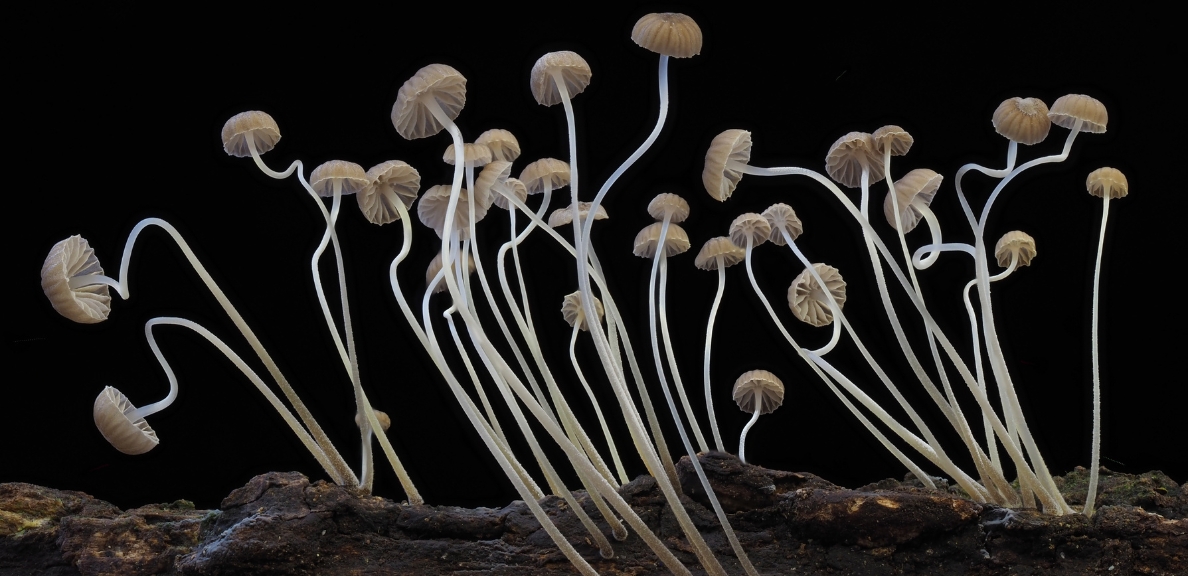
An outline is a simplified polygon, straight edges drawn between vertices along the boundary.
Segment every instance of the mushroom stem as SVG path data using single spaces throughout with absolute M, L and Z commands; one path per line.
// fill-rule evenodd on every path
M 708 416 L 712 433 L 717 450 L 725 452 L 724 445 L 716 421 L 711 390 L 710 365 L 712 339 L 716 317 L 725 288 L 725 267 L 720 256 L 716 257 L 718 269 L 718 288 L 711 308 L 707 325 L 703 357 L 704 389 Z
M 569 355 L 577 377 L 580 383 L 587 394 L 592 404 L 608 445 L 608 449 L 612 457 L 621 484 L 625 484 L 629 481 L 615 445 L 599 403 L 584 375 L 576 356 L 576 343 L 580 329 L 576 324 L 573 328 L 569 346 Z
M 1101 395 L 1100 378 L 1099 311 L 1100 277 L 1103 248 L 1109 213 L 1110 195 L 1107 191 L 1103 196 L 1103 211 L 1096 255 L 1092 304 L 1091 358 L 1093 385 L 1093 425 L 1090 474 L 1087 497 L 1083 512 L 1087 516 L 1093 516 L 1099 478 L 1101 438 L 1100 434 L 1101 420 Z
M 752 416 L 742 430 L 740 437 L 738 455 L 741 462 L 746 463 L 745 454 L 745 443 L 747 434 L 758 419 L 760 415 L 762 406 L 762 402 L 757 401 Z

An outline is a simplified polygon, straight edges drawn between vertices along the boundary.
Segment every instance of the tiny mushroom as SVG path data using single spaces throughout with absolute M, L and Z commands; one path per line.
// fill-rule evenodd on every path
M 465 90 L 466 80 L 457 70 L 445 64 L 431 64 L 422 68 L 401 86 L 392 110 L 391 119 L 396 130 L 403 138 L 411 140 L 435 135 L 446 127 L 438 116 L 441 116 L 451 122 L 457 118 L 465 104 L 466 98 Z
M 422 195 L 417 207 L 418 216 L 421 222 L 435 231 L 440 238 L 443 233 L 447 209 L 450 197 L 450 185 L 438 185 L 430 188 Z M 464 188 L 459 191 L 459 199 L 454 215 L 453 230 L 459 234 L 459 238 L 463 240 L 469 239 L 470 214 L 469 207 L 469 192 Z M 474 208 L 476 223 L 484 218 L 491 203 L 487 197 L 488 193 L 478 192 L 475 197 Z
M 1105 133 L 1109 115 L 1103 103 L 1089 96 L 1077 94 L 1070 94 L 1061 97 L 1056 100 L 1048 112 L 1048 116 L 1052 123 L 1071 130 L 1080 122 L 1080 131 L 1094 133 Z
M 142 415 L 137 414 L 138 409 L 117 389 L 107 385 L 98 395 L 93 406 L 93 416 L 97 428 L 113 447 L 124 454 L 135 455 L 146 453 L 158 445 L 159 440 L 155 432 Z
M 550 215 L 548 221 L 548 225 L 553 228 L 556 228 L 570 224 L 573 219 L 573 212 L 571 207 L 565 207 L 554 210 Z M 590 202 L 579 202 L 579 216 L 584 219 L 588 216 L 592 203 Z M 608 213 L 604 207 L 599 205 L 593 216 L 594 220 L 604 220 L 608 218 Z
M 88 324 L 101 322 L 107 319 L 110 313 L 110 294 L 107 284 L 87 282 L 88 277 L 103 276 L 104 272 L 87 240 L 76 234 L 55 244 L 47 256 L 41 271 L 41 282 L 43 290 L 55 310 L 63 316 L 75 322 Z
M 358 193 L 370 184 L 371 180 L 362 167 L 355 163 L 338 160 L 331 160 L 320 165 L 313 170 L 310 175 L 310 185 L 318 195 L 324 198 L 330 198 L 337 194 L 346 195 Z
M 816 327 L 824 326 L 833 322 L 833 311 L 825 292 L 813 277 L 807 267 L 792 281 L 787 294 L 789 307 L 797 319 Z M 832 296 L 839 310 L 843 307 L 846 299 L 846 283 L 837 269 L 822 263 L 815 263 L 813 268 L 826 284 L 826 288 Z
M 769 238 L 772 243 L 779 246 L 786 245 L 785 231 L 793 242 L 803 233 L 803 224 L 794 211 L 789 205 L 782 203 L 777 203 L 764 210 L 762 215 L 771 228 Z
M 635 238 L 633 251 L 634 255 L 645 258 L 651 258 L 657 255 L 657 249 L 660 239 L 660 233 L 663 225 L 660 221 L 643 228 Z M 664 244 L 664 252 L 666 256 L 673 256 L 683 253 L 689 249 L 691 245 L 687 234 L 684 229 L 675 224 L 669 224 Z
M 761 414 L 768 414 L 781 406 L 784 398 L 784 386 L 781 380 L 769 371 L 763 370 L 752 370 L 741 375 L 736 381 L 733 388 L 733 399 L 743 412 L 749 413 L 753 416 L 744 427 L 740 437 L 738 458 L 745 463 L 745 441 L 748 432 Z
M 1086 187 L 1088 192 L 1095 197 L 1115 199 L 1125 197 L 1128 193 L 1128 183 L 1124 174 L 1115 168 L 1103 167 L 1091 172 L 1086 179 Z
M 1035 240 L 1029 235 L 1021 231 L 1010 231 L 1003 235 L 995 245 L 994 252 L 997 261 L 1000 266 L 1005 268 L 1011 265 L 1014 260 L 1017 266 L 1029 266 L 1031 259 L 1037 254 Z
M 589 326 L 583 309 L 580 291 L 576 291 L 565 296 L 563 301 L 563 305 L 561 311 L 564 319 L 570 326 L 583 331 L 589 331 Z M 598 319 L 600 323 L 604 313 L 603 305 L 600 300 L 595 297 L 594 302 L 595 310 L 599 317 Z
M 714 138 L 706 154 L 702 177 L 703 184 L 709 194 L 718 201 L 725 201 L 731 196 L 743 176 L 743 172 L 732 165 L 746 165 L 750 160 L 752 143 L 750 131 L 731 129 L 723 132 Z
M 767 241 L 771 236 L 772 231 L 771 225 L 764 216 L 756 213 L 745 213 L 738 216 L 730 225 L 729 234 L 731 241 L 741 248 L 756 247 Z
M 899 219 L 902 225 L 902 232 L 906 234 L 914 229 L 924 216 L 924 212 L 933 200 L 943 180 L 942 176 L 929 169 L 914 169 L 894 183 L 895 200 L 892 199 L 891 191 L 886 195 L 884 203 L 884 213 L 887 220 L 892 227 L 896 226 L 895 202 L 898 202 L 899 212 Z
M 1021 144 L 1032 145 L 1043 141 L 1048 135 L 1052 122 L 1049 118 L 1049 109 L 1042 100 L 1035 98 L 1027 98 L 1013 97 L 1002 102 L 995 111 L 992 118 L 992 123 L 996 132 L 1010 140 Z
M 247 111 L 235 115 L 226 122 L 221 131 L 221 135 L 225 152 L 232 156 L 241 158 L 251 156 L 253 147 L 257 155 L 263 154 L 274 148 L 281 137 L 277 123 L 269 114 L 259 111 Z
M 589 85 L 592 73 L 588 63 L 579 55 L 570 51 L 549 52 L 539 58 L 531 70 L 531 90 L 538 103 L 545 106 L 552 106 L 562 102 L 562 97 L 557 85 L 564 85 L 569 99 L 581 93 Z
M 491 152 L 493 160 L 500 160 L 511 162 L 518 158 L 521 152 L 521 149 L 518 141 L 511 132 L 503 129 L 491 129 L 482 133 L 476 138 L 475 143 L 487 146 Z
M 861 185 L 861 176 L 864 170 L 868 173 L 868 185 L 881 181 L 884 177 L 883 166 L 883 156 L 877 152 L 872 135 L 864 132 L 851 132 L 841 137 L 830 147 L 826 160 L 826 171 L 833 180 L 847 187 L 856 188 Z
M 366 174 L 370 183 L 360 191 L 356 197 L 361 211 L 370 223 L 383 225 L 400 219 L 400 213 L 395 206 L 399 201 L 407 210 L 416 199 L 420 186 L 420 174 L 411 166 L 404 162 L 396 160 L 391 160 L 379 164 L 369 169 Z
M 639 46 L 662 55 L 679 58 L 687 58 L 699 54 L 702 47 L 703 39 L 701 30 L 694 20 L 685 14 L 677 13 L 651 13 L 640 18 L 634 26 L 630 38 Z

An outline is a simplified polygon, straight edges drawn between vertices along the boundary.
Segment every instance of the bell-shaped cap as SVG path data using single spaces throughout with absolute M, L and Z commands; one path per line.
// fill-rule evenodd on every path
M 390 160 L 372 167 L 365 173 L 370 182 L 356 196 L 361 211 L 367 220 L 378 225 L 383 225 L 400 219 L 400 213 L 396 208 L 396 202 L 402 203 L 407 210 L 416 199 L 420 185 L 420 175 L 413 167 L 402 161 Z
M 543 193 L 546 185 L 553 191 L 568 185 L 570 181 L 570 171 L 568 163 L 554 158 L 542 158 L 526 166 L 522 171 L 519 177 L 526 187 L 529 195 Z
M 41 271 L 41 282 L 44 292 L 55 310 L 63 316 L 78 323 L 91 324 L 106 320 L 110 313 L 110 298 L 108 285 L 94 284 L 72 289 L 69 284 L 72 278 L 81 276 L 100 275 L 104 272 L 87 241 L 77 234 L 55 244 L 47 256 Z
M 733 162 L 745 165 L 750 161 L 752 143 L 750 131 L 733 129 L 724 131 L 714 138 L 706 154 L 702 177 L 703 184 L 708 193 L 717 200 L 724 201 L 731 196 L 743 176 L 742 172 L 728 167 L 728 163 Z
M 511 203 L 508 199 L 507 194 L 514 196 L 521 202 L 525 202 L 528 194 L 527 189 L 523 182 L 515 178 L 509 177 L 504 180 L 504 186 L 491 195 L 493 204 L 498 207 L 507 210 L 514 209 Z
M 521 149 L 518 141 L 511 132 L 503 129 L 491 129 L 482 133 L 476 138 L 475 143 L 487 146 L 491 151 L 493 160 L 501 160 L 511 162 L 518 158 L 521 152 Z
M 876 151 L 872 135 L 862 132 L 852 132 L 841 137 L 831 146 L 826 159 L 826 171 L 831 178 L 844 186 L 857 189 L 861 184 L 861 175 L 864 168 L 869 171 L 868 183 L 873 184 L 884 179 L 883 156 Z
M 846 299 L 845 282 L 837 269 L 818 262 L 813 268 L 827 285 L 823 288 L 818 284 L 806 267 L 792 282 L 787 295 L 789 307 L 796 318 L 815 327 L 829 325 L 833 320 L 833 313 L 825 294 L 824 289 L 828 289 L 841 310 Z
M 943 180 L 942 176 L 929 169 L 914 169 L 893 184 L 900 211 L 900 217 L 904 233 L 912 231 L 923 217 L 919 207 L 929 206 Z M 893 228 L 895 225 L 895 211 L 890 190 L 885 198 L 884 207 L 885 216 Z
M 421 222 L 435 231 L 440 238 L 443 234 L 445 221 L 451 190 L 451 185 L 438 185 L 430 188 L 422 195 L 417 207 L 418 216 Z M 460 239 L 465 240 L 470 238 L 469 231 L 470 223 L 469 192 L 464 188 L 460 190 L 453 222 L 453 230 L 458 231 Z M 474 196 L 475 224 L 484 218 L 487 212 L 487 208 L 490 204 L 485 194 L 479 193 Z
M 647 206 L 647 210 L 650 216 L 659 221 L 664 219 L 665 215 L 669 213 L 669 219 L 671 223 L 680 223 L 686 220 L 690 212 L 690 208 L 687 202 L 683 198 L 678 195 L 670 193 L 661 193 L 654 198 Z
M 695 267 L 704 270 L 716 270 L 720 267 L 729 267 L 741 262 L 745 257 L 745 251 L 733 243 L 727 236 L 713 237 L 705 243 L 695 258 Z
M 563 82 L 570 99 L 580 93 L 590 84 L 592 73 L 587 62 L 579 55 L 570 51 L 549 52 L 539 58 L 531 70 L 531 90 L 537 102 L 545 106 L 551 106 L 561 102 L 561 96 L 556 82 Z
M 551 228 L 556 228 L 573 223 L 573 212 L 571 206 L 566 206 L 555 210 L 549 215 L 548 224 Z M 592 202 L 579 202 L 578 208 L 580 217 L 584 219 L 588 218 Z M 602 205 L 599 205 L 593 217 L 594 220 L 604 220 L 608 218 L 608 213 Z
M 632 29 L 631 38 L 636 44 L 650 51 L 675 58 L 686 58 L 699 54 L 703 43 L 702 32 L 694 20 L 686 15 L 678 13 L 652 13 L 641 17 Z
M 634 255 L 645 258 L 653 258 L 657 253 L 657 246 L 660 240 L 660 235 L 663 224 L 658 222 L 646 227 L 639 232 L 635 238 L 633 251 Z M 669 224 L 664 243 L 665 255 L 670 257 L 683 253 L 689 249 L 691 245 L 687 234 L 683 228 L 675 224 Z
M 1004 268 L 1009 266 L 1013 256 L 1018 256 L 1018 266 L 1028 266 L 1033 257 L 1037 254 L 1035 241 L 1031 236 L 1021 231 L 1010 231 L 1003 235 L 995 245 L 994 253 L 999 265 Z
M 771 372 L 764 370 L 752 370 L 741 375 L 736 381 L 733 388 L 733 399 L 742 411 L 748 413 L 753 413 L 758 404 L 760 414 L 769 414 L 782 405 L 785 390 L 782 381 Z
M 772 231 L 770 223 L 762 215 L 755 213 L 745 213 L 738 216 L 730 225 L 729 234 L 731 241 L 741 248 L 745 248 L 749 239 L 755 248 L 767 241 L 771 236 Z
M 135 418 L 136 407 L 117 389 L 107 385 L 98 395 L 93 406 L 93 415 L 96 426 L 107 441 L 115 448 L 124 454 L 135 455 L 146 453 L 158 445 L 159 440 L 155 432 L 144 418 Z
M 444 129 L 444 125 L 436 119 L 425 104 L 430 101 L 434 101 L 450 121 L 455 120 L 466 103 L 465 88 L 466 80 L 455 68 L 442 64 L 432 64 L 422 68 L 399 88 L 397 99 L 392 108 L 391 119 L 398 133 L 404 138 L 409 140 L 432 136 Z
M 762 215 L 771 228 L 769 238 L 772 243 L 780 246 L 787 245 L 782 230 L 786 230 L 794 242 L 803 232 L 803 224 L 789 204 L 777 203 L 766 209 Z
M 464 143 L 463 152 L 463 160 L 466 166 L 475 167 L 479 167 L 484 166 L 492 161 L 492 154 L 490 149 L 486 145 L 475 143 Z M 455 165 L 457 158 L 454 145 L 450 144 L 443 155 L 443 160 L 450 165 Z
M 582 331 L 589 331 L 589 327 L 584 311 L 580 290 L 564 296 L 563 305 L 561 311 L 564 319 L 571 327 L 575 326 Z M 598 316 L 597 320 L 600 324 L 604 315 L 603 305 L 596 296 L 593 300 L 595 310 Z
M 1002 102 L 995 111 L 992 118 L 992 123 L 996 132 L 1010 140 L 1023 144 L 1032 145 L 1041 142 L 1047 137 L 1052 123 L 1049 117 L 1049 109 L 1042 100 L 1035 98 L 1012 97 Z
M 237 157 L 247 157 L 251 155 L 247 140 L 252 140 L 258 154 L 263 154 L 273 149 L 281 137 L 277 123 L 269 114 L 259 111 L 248 111 L 237 114 L 228 120 L 224 125 L 221 132 L 221 136 L 226 154 Z
M 506 208 L 506 200 L 501 192 L 506 188 L 512 165 L 510 161 L 494 160 L 484 166 L 479 175 L 475 178 L 474 185 L 475 190 L 484 195 L 489 202 L 495 203 L 502 198 L 505 205 L 500 207 Z
M 1104 167 L 1091 172 L 1086 179 L 1087 191 L 1092 195 L 1099 198 L 1103 198 L 1107 196 L 1111 199 L 1125 197 L 1128 193 L 1128 183 L 1124 174 L 1115 168 Z
M 1103 103 L 1087 95 L 1070 94 L 1058 98 L 1049 111 L 1048 115 L 1052 123 L 1071 130 L 1079 119 L 1082 123 L 1080 130 L 1084 132 L 1097 133 L 1105 133 L 1108 120 L 1108 113 Z
M 906 131 L 902 128 L 896 125 L 888 125 L 880 128 L 872 134 L 872 139 L 876 153 L 883 156 L 889 148 L 892 156 L 903 156 L 908 152 L 914 142 L 914 138 Z
M 361 191 L 371 183 L 371 179 L 360 165 L 350 162 L 338 160 L 331 160 L 320 165 L 311 172 L 309 181 L 310 185 L 320 197 L 333 197 L 333 184 L 338 181 L 340 188 L 340 194 L 345 195 L 354 194 Z
M 443 263 L 440 251 L 429 264 L 426 271 L 426 285 L 432 282 L 441 269 Z M 448 287 L 444 279 L 434 286 L 433 293 L 438 293 L 446 291 Z M 473 274 L 476 270 L 476 265 L 473 258 L 468 258 L 468 274 Z

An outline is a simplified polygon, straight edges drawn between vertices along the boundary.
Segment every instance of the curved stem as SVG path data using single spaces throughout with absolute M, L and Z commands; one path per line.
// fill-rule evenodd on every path
M 742 430 L 740 437 L 738 455 L 741 462 L 746 463 L 745 454 L 745 443 L 748 432 L 758 419 L 761 413 L 762 401 L 756 398 L 754 411 L 752 416 Z
M 711 389 L 710 364 L 712 339 L 716 317 L 725 288 L 725 268 L 721 256 L 716 257 L 718 276 L 718 288 L 710 311 L 706 334 L 703 358 L 704 388 L 708 416 L 713 437 L 718 451 L 726 452 L 723 443 L 717 424 L 713 404 L 713 399 Z

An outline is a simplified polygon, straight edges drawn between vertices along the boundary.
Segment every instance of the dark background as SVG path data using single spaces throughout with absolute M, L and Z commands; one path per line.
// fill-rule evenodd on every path
M 144 322 L 159 315 L 178 315 L 202 323 L 265 372 L 171 241 L 156 228 L 143 235 L 132 260 L 130 301 L 114 299 L 112 317 L 100 325 L 77 325 L 57 315 L 39 290 L 38 270 L 52 244 L 72 234 L 83 234 L 113 276 L 129 230 L 143 217 L 162 217 L 179 229 L 256 332 L 351 464 L 358 467 L 352 396 L 313 295 L 308 260 L 322 233 L 322 216 L 296 182 L 269 180 L 250 161 L 225 156 L 218 135 L 226 119 L 243 110 L 267 110 L 279 124 L 284 139 L 264 159 L 277 170 L 300 158 L 307 169 L 334 158 L 369 165 L 400 158 L 420 170 L 423 188 L 448 182 L 453 169 L 440 161 L 448 136 L 405 142 L 388 119 L 399 86 L 425 64 L 446 62 L 467 77 L 467 104 L 457 122 L 468 140 L 495 126 L 513 131 L 524 149 L 514 173 L 536 158 L 568 156 L 563 109 L 537 106 L 528 88 L 530 66 L 546 51 L 575 50 L 590 63 L 594 81 L 576 100 L 582 197 L 587 200 L 651 130 L 657 113 L 656 56 L 628 40 L 636 18 L 669 5 L 622 10 L 583 8 L 543 16 L 490 10 L 456 15 L 448 26 L 417 17 L 367 13 L 361 20 L 325 15 L 297 27 L 228 20 L 197 35 L 176 29 L 55 21 L 54 33 L 83 39 L 87 50 L 45 48 L 13 53 L 17 108 L 7 122 L 22 139 L 11 171 L 6 236 L 10 308 L 4 323 L 9 372 L 0 411 L 0 479 L 82 490 L 125 507 L 184 498 L 209 508 L 256 473 L 295 469 L 318 479 L 325 475 L 259 393 L 206 341 L 182 328 L 160 328 L 158 339 L 181 381 L 176 404 L 149 419 L 162 444 L 143 457 L 124 456 L 108 446 L 91 423 L 91 403 L 105 384 L 118 387 L 140 406 L 165 395 L 167 383 L 143 338 Z M 844 133 L 898 123 L 916 138 L 911 153 L 892 164 L 895 177 L 924 166 L 950 177 L 967 161 L 1002 166 L 1007 142 L 993 131 L 990 114 L 1006 97 L 1035 96 L 1050 104 L 1066 93 L 1089 93 L 1109 108 L 1109 132 L 1079 136 L 1069 161 L 1032 170 L 1016 180 L 995 206 L 986 242 L 1016 228 L 1035 236 L 1039 253 L 1032 265 L 993 287 L 1000 335 L 1030 425 L 1053 473 L 1090 464 L 1090 285 L 1102 204 L 1083 189 L 1089 171 L 1111 165 L 1126 173 L 1134 194 L 1112 204 L 1102 287 L 1103 465 L 1132 473 L 1161 468 L 1179 482 L 1188 479 L 1183 447 L 1182 303 L 1168 267 L 1183 261 L 1180 137 L 1163 134 L 1175 101 L 1168 76 L 1145 66 L 1171 63 L 1166 37 L 1117 33 L 1106 42 L 1062 21 L 1037 32 L 952 21 L 939 25 L 864 15 L 858 25 L 834 20 L 778 20 L 753 11 L 681 6 L 699 22 L 706 38 L 701 56 L 670 62 L 671 109 L 660 140 L 611 191 L 595 240 L 646 374 L 652 366 L 646 328 L 648 262 L 630 255 L 632 238 L 650 219 L 643 208 L 659 191 L 681 193 L 693 208 L 686 226 L 695 248 L 670 262 L 670 316 L 678 360 L 695 406 L 701 405 L 703 334 L 717 276 L 692 267 L 693 254 L 707 238 L 722 234 L 736 215 L 786 201 L 806 225 L 800 245 L 811 258 L 839 267 L 849 284 L 846 312 L 861 336 L 966 470 L 974 470 L 903 361 L 882 308 L 857 226 L 827 190 L 804 178 L 746 178 L 728 203 L 710 199 L 699 182 L 705 152 L 713 136 L 730 127 L 753 131 L 755 165 L 822 168 L 829 145 Z M 371 226 L 348 201 L 339 222 L 365 386 L 375 406 L 393 415 L 390 438 L 428 503 L 499 506 L 516 497 L 403 320 L 387 282 L 388 265 L 402 242 L 399 225 Z M 851 487 L 904 472 L 782 340 L 749 287 L 742 266 L 731 269 L 715 336 L 713 371 L 717 414 L 730 450 L 748 417 L 730 402 L 730 386 L 741 372 L 762 367 L 780 375 L 787 388 L 785 405 L 751 430 L 747 456 L 758 465 L 814 473 Z M 522 247 L 540 340 L 572 403 L 585 406 L 566 359 L 569 328 L 556 313 L 563 295 L 575 290 L 572 259 L 538 233 Z M 969 351 L 968 325 L 958 291 L 973 274 L 968 258 L 950 254 L 921 276 L 932 310 L 961 351 Z M 802 268 L 787 249 L 765 246 L 755 252 L 758 280 L 796 338 L 813 348 L 830 335 L 794 321 L 783 304 L 788 283 Z M 425 266 L 440 247 L 435 235 L 415 221 L 413 250 L 400 275 L 407 296 L 418 303 Z M 846 337 L 829 359 L 885 406 L 893 403 Z M 933 205 L 950 240 L 971 241 L 949 180 Z M 495 246 L 507 235 L 506 213 L 494 210 L 479 231 L 493 268 Z M 588 340 L 582 340 L 583 365 L 610 416 L 616 412 Z M 1020 149 L 1021 161 L 1058 151 L 1068 131 L 1054 127 L 1046 143 Z M 400 500 L 401 488 L 381 457 L 376 493 Z M 977 175 L 965 179 L 967 194 L 979 208 L 993 184 Z M 332 303 L 337 301 L 332 259 L 321 262 Z M 623 453 L 632 474 L 644 472 L 638 457 Z M 617 423 L 620 448 L 629 449 L 623 424 Z M 28 25 L 50 28 L 44 14 Z M 914 316 L 897 295 L 902 318 Z M 582 416 L 596 438 L 596 419 Z M 966 392 L 962 404 L 977 417 Z M 681 454 L 674 430 L 668 442 Z

